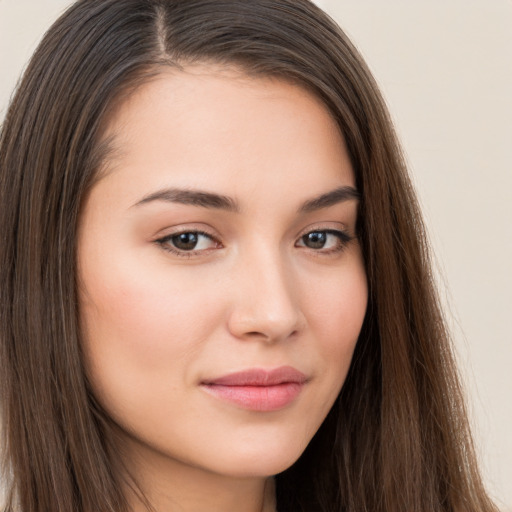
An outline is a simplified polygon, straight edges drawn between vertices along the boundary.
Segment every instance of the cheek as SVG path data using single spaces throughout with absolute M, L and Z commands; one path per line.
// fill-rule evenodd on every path
M 322 287 L 317 288 L 315 293 L 308 293 L 309 326 L 317 339 L 317 349 L 321 364 L 325 373 L 327 386 L 331 386 L 335 395 L 339 392 L 346 376 L 365 316 L 368 298 L 367 281 L 362 259 L 359 254 L 358 257 L 350 259 L 342 272 L 332 275 L 330 279 L 323 281 Z
M 85 268 L 82 277 L 84 284 L 81 300 L 81 316 L 84 335 L 84 345 L 93 382 L 104 388 L 115 382 L 137 382 L 139 386 L 156 381 L 165 374 L 166 378 L 181 379 L 187 370 L 186 362 L 193 359 L 195 353 L 199 351 L 208 336 L 222 319 L 216 301 L 208 300 L 208 294 L 200 293 L 201 288 L 189 275 L 186 281 L 175 275 L 157 274 L 135 262 L 134 266 L 122 263 L 114 267 L 95 264 L 88 273 Z
M 367 281 L 363 263 L 358 251 L 354 257 L 350 258 L 339 272 L 332 272 L 328 278 L 322 279 L 321 286 L 315 287 L 314 282 L 310 286 L 310 292 L 304 295 L 308 301 L 307 308 L 310 312 L 313 328 L 325 332 L 325 338 L 335 346 L 342 340 L 352 340 L 358 336 L 366 310 L 368 296 Z
M 110 416 L 124 429 L 135 435 L 148 429 L 148 417 L 157 428 L 155 435 L 163 435 L 161 426 L 168 424 L 171 412 L 184 408 L 182 392 L 185 385 L 194 381 L 196 362 L 209 336 L 222 319 L 216 301 L 210 300 L 204 286 L 199 286 L 189 274 L 186 279 L 177 273 L 170 275 L 164 272 L 156 272 L 152 265 L 128 264 L 119 257 L 117 266 L 94 265 L 89 273 L 83 272 L 83 280 L 87 287 L 82 294 L 81 315 L 84 337 L 83 344 L 88 376 L 95 396 Z

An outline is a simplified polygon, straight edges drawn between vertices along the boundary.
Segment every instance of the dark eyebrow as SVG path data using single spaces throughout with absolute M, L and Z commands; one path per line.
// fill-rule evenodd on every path
M 166 188 L 147 195 L 132 206 L 139 206 L 154 201 L 162 201 L 209 208 L 224 210 L 231 212 L 240 213 L 240 208 L 237 202 L 233 199 L 227 196 L 209 192 L 174 188 Z M 356 200 L 360 199 L 360 194 L 356 189 L 350 186 L 343 186 L 306 201 L 298 209 L 299 213 L 306 213 L 329 207 L 341 202 L 349 200 Z
M 202 191 L 172 188 L 168 188 L 157 191 L 146 196 L 133 206 L 143 205 L 153 201 L 163 201 L 196 206 L 230 211 L 231 212 L 239 212 L 240 210 L 237 202 L 231 198 L 223 195 Z
M 350 186 L 343 186 L 338 188 L 307 201 L 299 208 L 299 212 L 304 213 L 310 212 L 329 207 L 341 202 L 349 200 L 360 200 L 360 193 L 354 188 Z

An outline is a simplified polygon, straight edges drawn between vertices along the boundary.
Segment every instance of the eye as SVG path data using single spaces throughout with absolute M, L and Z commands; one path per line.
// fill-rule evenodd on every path
M 202 251 L 205 251 L 219 247 L 220 243 L 207 233 L 199 231 L 185 231 L 168 235 L 155 241 L 167 251 L 180 255 L 188 255 Z
M 344 249 L 347 244 L 353 239 L 347 232 L 336 230 L 315 230 L 307 233 L 300 237 L 296 244 L 299 247 L 305 247 L 313 250 L 320 251 L 325 253 L 338 252 Z

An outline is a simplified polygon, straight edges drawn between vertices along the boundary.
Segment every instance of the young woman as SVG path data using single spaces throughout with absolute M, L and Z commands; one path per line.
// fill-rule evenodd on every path
M 0 259 L 2 416 L 8 512 L 183 511 L 492 511 L 477 470 L 450 347 L 431 280 L 427 246 L 417 205 L 383 101 L 362 59 L 340 29 L 314 5 L 305 0 L 81 0 L 54 24 L 34 55 L 8 111 L 0 139 Z

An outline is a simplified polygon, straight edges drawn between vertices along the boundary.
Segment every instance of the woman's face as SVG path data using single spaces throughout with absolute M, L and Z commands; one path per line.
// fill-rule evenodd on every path
M 134 453 L 146 466 L 157 464 L 237 477 L 273 475 L 285 469 L 298 458 L 330 410 L 344 382 L 364 316 L 367 300 L 367 285 L 360 247 L 356 236 L 357 200 L 354 175 L 342 137 L 325 107 L 311 93 L 283 81 L 247 77 L 240 72 L 204 65 L 166 72 L 134 93 L 117 111 L 106 132 L 114 141 L 106 175 L 94 186 L 85 203 L 81 219 L 78 251 L 81 315 L 87 371 L 96 398 L 121 429 L 125 453 Z

